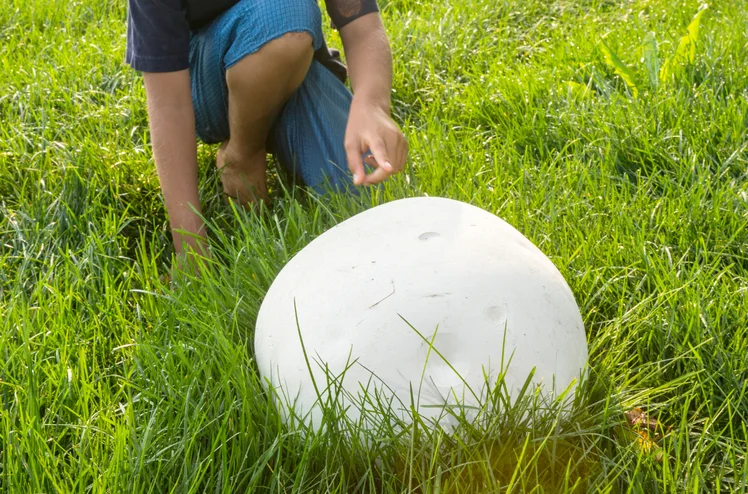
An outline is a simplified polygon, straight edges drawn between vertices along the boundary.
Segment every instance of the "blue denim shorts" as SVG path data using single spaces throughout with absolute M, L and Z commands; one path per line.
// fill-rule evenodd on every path
M 222 142 L 230 137 L 228 114 L 228 90 L 225 72 L 244 57 L 257 51 L 265 44 L 290 32 L 306 32 L 311 35 L 315 51 L 323 45 L 322 16 L 316 0 L 242 0 L 210 24 L 191 34 L 190 71 L 197 137 L 209 144 Z M 337 190 L 353 190 L 351 174 L 348 170 L 344 142 L 345 132 L 352 96 L 341 80 L 318 61 L 314 60 L 302 84 L 286 103 L 273 125 L 268 140 L 269 148 L 281 165 L 317 192 L 328 192 L 330 186 Z

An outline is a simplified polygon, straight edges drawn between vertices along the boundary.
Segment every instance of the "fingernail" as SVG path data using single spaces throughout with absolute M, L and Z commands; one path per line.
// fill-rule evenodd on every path
M 391 171 L 393 168 L 391 164 L 387 161 L 386 163 L 385 161 L 385 168 L 386 168 Z
M 355 174 L 353 176 L 353 182 L 354 184 L 358 184 L 359 180 L 359 175 Z

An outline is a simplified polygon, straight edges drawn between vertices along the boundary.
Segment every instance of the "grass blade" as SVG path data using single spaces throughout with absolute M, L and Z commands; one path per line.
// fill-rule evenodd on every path
M 600 47 L 603 53 L 607 65 L 611 67 L 617 75 L 623 79 L 626 84 L 632 91 L 634 98 L 638 97 L 638 89 L 633 72 L 622 61 L 612 49 L 606 44 L 604 40 L 601 40 Z

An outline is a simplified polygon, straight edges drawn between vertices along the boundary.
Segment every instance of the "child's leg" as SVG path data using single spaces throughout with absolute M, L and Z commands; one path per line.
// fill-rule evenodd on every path
M 318 193 L 324 193 L 331 190 L 352 192 L 356 190 L 352 183 L 352 176 L 348 169 L 344 141 L 347 122 L 352 98 L 351 94 L 342 82 L 319 62 L 313 61 L 304 81 L 286 104 L 271 131 L 270 140 L 271 149 L 282 165 Z
M 225 72 L 228 91 L 228 113 L 230 138 L 224 141 L 217 156 L 217 165 L 220 169 L 224 190 L 228 195 L 237 199 L 243 205 L 266 198 L 266 140 L 272 124 L 282 106 L 304 80 L 313 56 L 312 38 L 306 32 L 286 34 L 266 44 L 256 52 L 243 58 Z
M 265 171 L 265 147 L 271 127 L 284 104 L 302 82 L 309 68 L 314 50 L 322 46 L 321 15 L 316 0 L 275 0 L 271 2 L 251 0 L 242 0 L 208 26 L 192 36 L 190 61 L 193 99 L 198 137 L 208 143 L 222 143 L 217 158 L 217 166 L 221 168 L 224 190 L 243 204 L 266 196 Z

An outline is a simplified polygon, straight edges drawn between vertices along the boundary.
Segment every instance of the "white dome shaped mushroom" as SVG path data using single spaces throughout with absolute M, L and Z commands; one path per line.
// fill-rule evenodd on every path
M 386 203 L 355 216 L 324 233 L 299 252 L 279 273 L 263 301 L 256 325 L 255 352 L 260 373 L 301 416 L 310 412 L 312 428 L 319 428 L 320 415 L 315 408 L 318 398 L 305 357 L 305 351 L 320 392 L 325 388 L 329 376 L 345 375 L 341 386 L 355 397 L 362 387 L 392 395 L 394 407 L 411 404 L 411 390 L 418 391 L 419 414 L 430 419 L 441 415 L 444 402 L 454 402 L 455 395 L 469 405 L 478 405 L 471 391 L 485 390 L 486 376 L 493 380 L 511 355 L 504 382 L 514 397 L 535 367 L 534 381 L 553 396 L 563 391 L 579 378 L 587 360 L 587 344 L 581 316 L 571 290 L 552 262 L 523 235 L 495 215 L 465 203 L 441 198 L 413 198 Z M 353 404 L 346 413 L 356 421 L 361 411 Z

